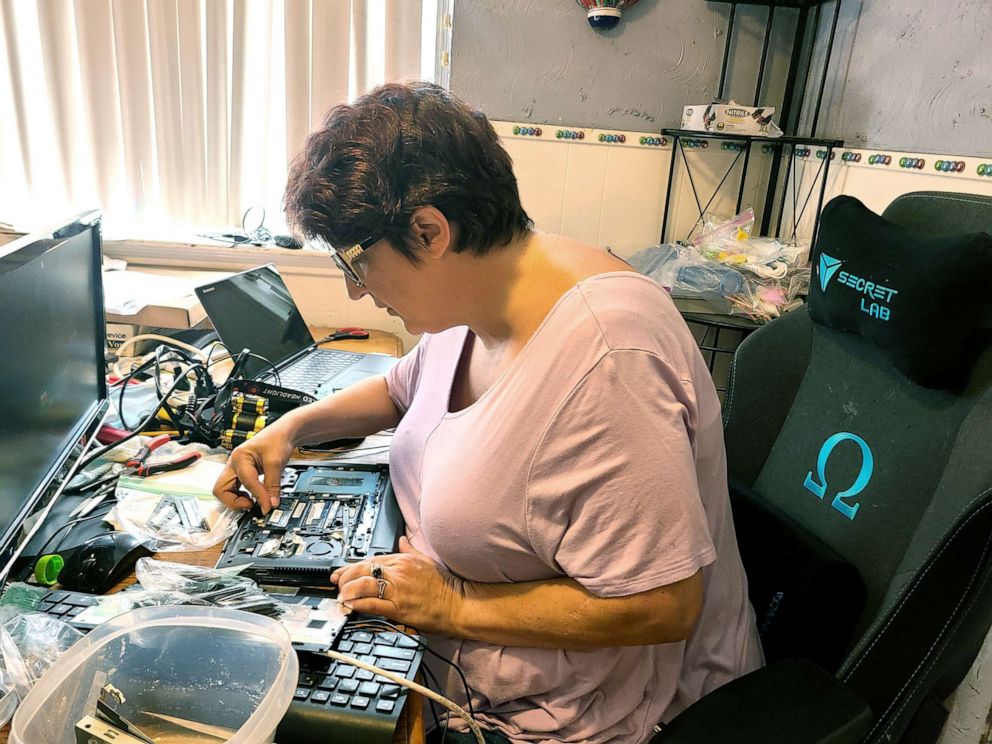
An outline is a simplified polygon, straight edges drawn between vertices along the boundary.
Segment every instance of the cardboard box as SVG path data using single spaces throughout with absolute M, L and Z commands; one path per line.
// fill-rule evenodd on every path
M 703 131 L 707 131 L 705 123 L 705 112 L 711 106 L 706 103 L 701 105 L 696 105 L 684 106 L 682 119 L 681 128 L 686 130 Z
M 768 136 L 775 136 L 770 129 L 775 111 L 775 107 L 753 107 L 741 106 L 732 102 L 728 104 L 713 104 L 712 109 L 713 123 L 710 130 L 719 133 Z
M 112 323 L 107 323 L 106 328 L 106 347 L 108 351 L 115 351 L 128 339 L 138 334 L 140 326 L 132 324 Z
M 773 137 L 781 135 L 781 130 L 771 121 L 775 111 L 775 107 L 755 107 L 743 106 L 732 101 L 728 103 L 714 103 L 684 107 L 681 128 L 689 130 L 742 135 L 769 136 Z

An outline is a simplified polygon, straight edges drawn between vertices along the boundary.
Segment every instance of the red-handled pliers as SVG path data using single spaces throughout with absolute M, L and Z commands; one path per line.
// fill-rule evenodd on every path
M 120 474 L 127 476 L 132 475 L 144 477 L 160 473 L 179 470 L 191 465 L 201 458 L 201 453 L 193 451 L 183 452 L 172 458 L 146 462 L 152 452 L 170 441 L 172 437 L 168 434 L 162 434 L 153 438 L 138 451 L 135 456 L 125 463 L 125 470 Z
M 318 345 L 332 341 L 348 339 L 356 339 L 363 340 L 369 338 L 369 332 L 363 328 L 357 327 L 338 328 L 335 332 L 318 341 Z

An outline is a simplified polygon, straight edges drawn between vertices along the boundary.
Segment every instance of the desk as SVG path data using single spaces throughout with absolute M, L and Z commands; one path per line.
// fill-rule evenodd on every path
M 402 340 L 394 334 L 374 329 L 367 329 L 370 338 L 364 340 L 350 339 L 328 342 L 320 345 L 320 348 L 335 349 L 352 352 L 375 353 L 399 357 L 405 353 Z M 335 328 L 315 326 L 308 326 L 315 340 L 323 338 L 334 332 Z
M 424 744 L 425 738 L 424 731 L 423 708 L 417 693 L 411 693 L 400 717 L 394 737 L 393 744 Z M 372 330 L 368 340 L 344 340 L 326 343 L 321 347 L 370 353 L 383 353 L 395 356 L 402 355 L 402 342 L 393 334 Z M 222 544 L 203 551 L 154 554 L 156 559 L 206 567 L 215 567 L 222 550 Z M 388 460 L 385 450 L 373 449 L 367 458 L 350 456 L 348 452 L 340 453 L 346 462 L 364 461 L 373 462 L 384 462 Z M 382 435 L 372 435 L 360 447 L 380 447 L 388 445 L 390 437 Z M 300 459 L 334 459 L 334 455 L 324 454 L 317 455 L 298 452 L 294 454 Z M 133 572 L 110 591 L 115 592 L 135 582 Z M 311 330 L 317 340 L 335 330 L 312 326 Z M 0 744 L 8 744 L 9 725 L 0 729 Z

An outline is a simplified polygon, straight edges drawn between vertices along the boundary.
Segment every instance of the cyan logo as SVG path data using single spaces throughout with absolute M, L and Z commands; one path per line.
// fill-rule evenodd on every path
M 854 442 L 861 449 L 862 464 L 855 482 L 848 488 L 837 493 L 830 505 L 850 520 L 854 520 L 861 503 L 844 501 L 858 495 L 866 488 L 872 478 L 874 467 L 874 459 L 871 449 L 864 439 L 857 435 L 847 432 L 841 432 L 831 436 L 823 443 L 818 454 L 816 466 L 816 478 L 812 471 L 808 472 L 803 486 L 822 501 L 829 488 L 826 478 L 826 470 L 828 461 L 835 448 L 844 441 Z
M 825 291 L 830 280 L 838 270 L 843 262 L 821 252 L 819 262 L 819 276 L 821 291 Z

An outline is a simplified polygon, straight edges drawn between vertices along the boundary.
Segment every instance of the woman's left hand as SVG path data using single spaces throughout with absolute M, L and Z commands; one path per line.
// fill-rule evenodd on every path
M 453 619 L 464 590 L 464 582 L 431 558 L 415 549 L 405 537 L 399 537 L 399 553 L 381 556 L 338 569 L 331 574 L 331 582 L 339 586 L 339 598 L 346 606 L 365 614 L 382 616 L 424 632 L 447 632 L 453 625 Z

